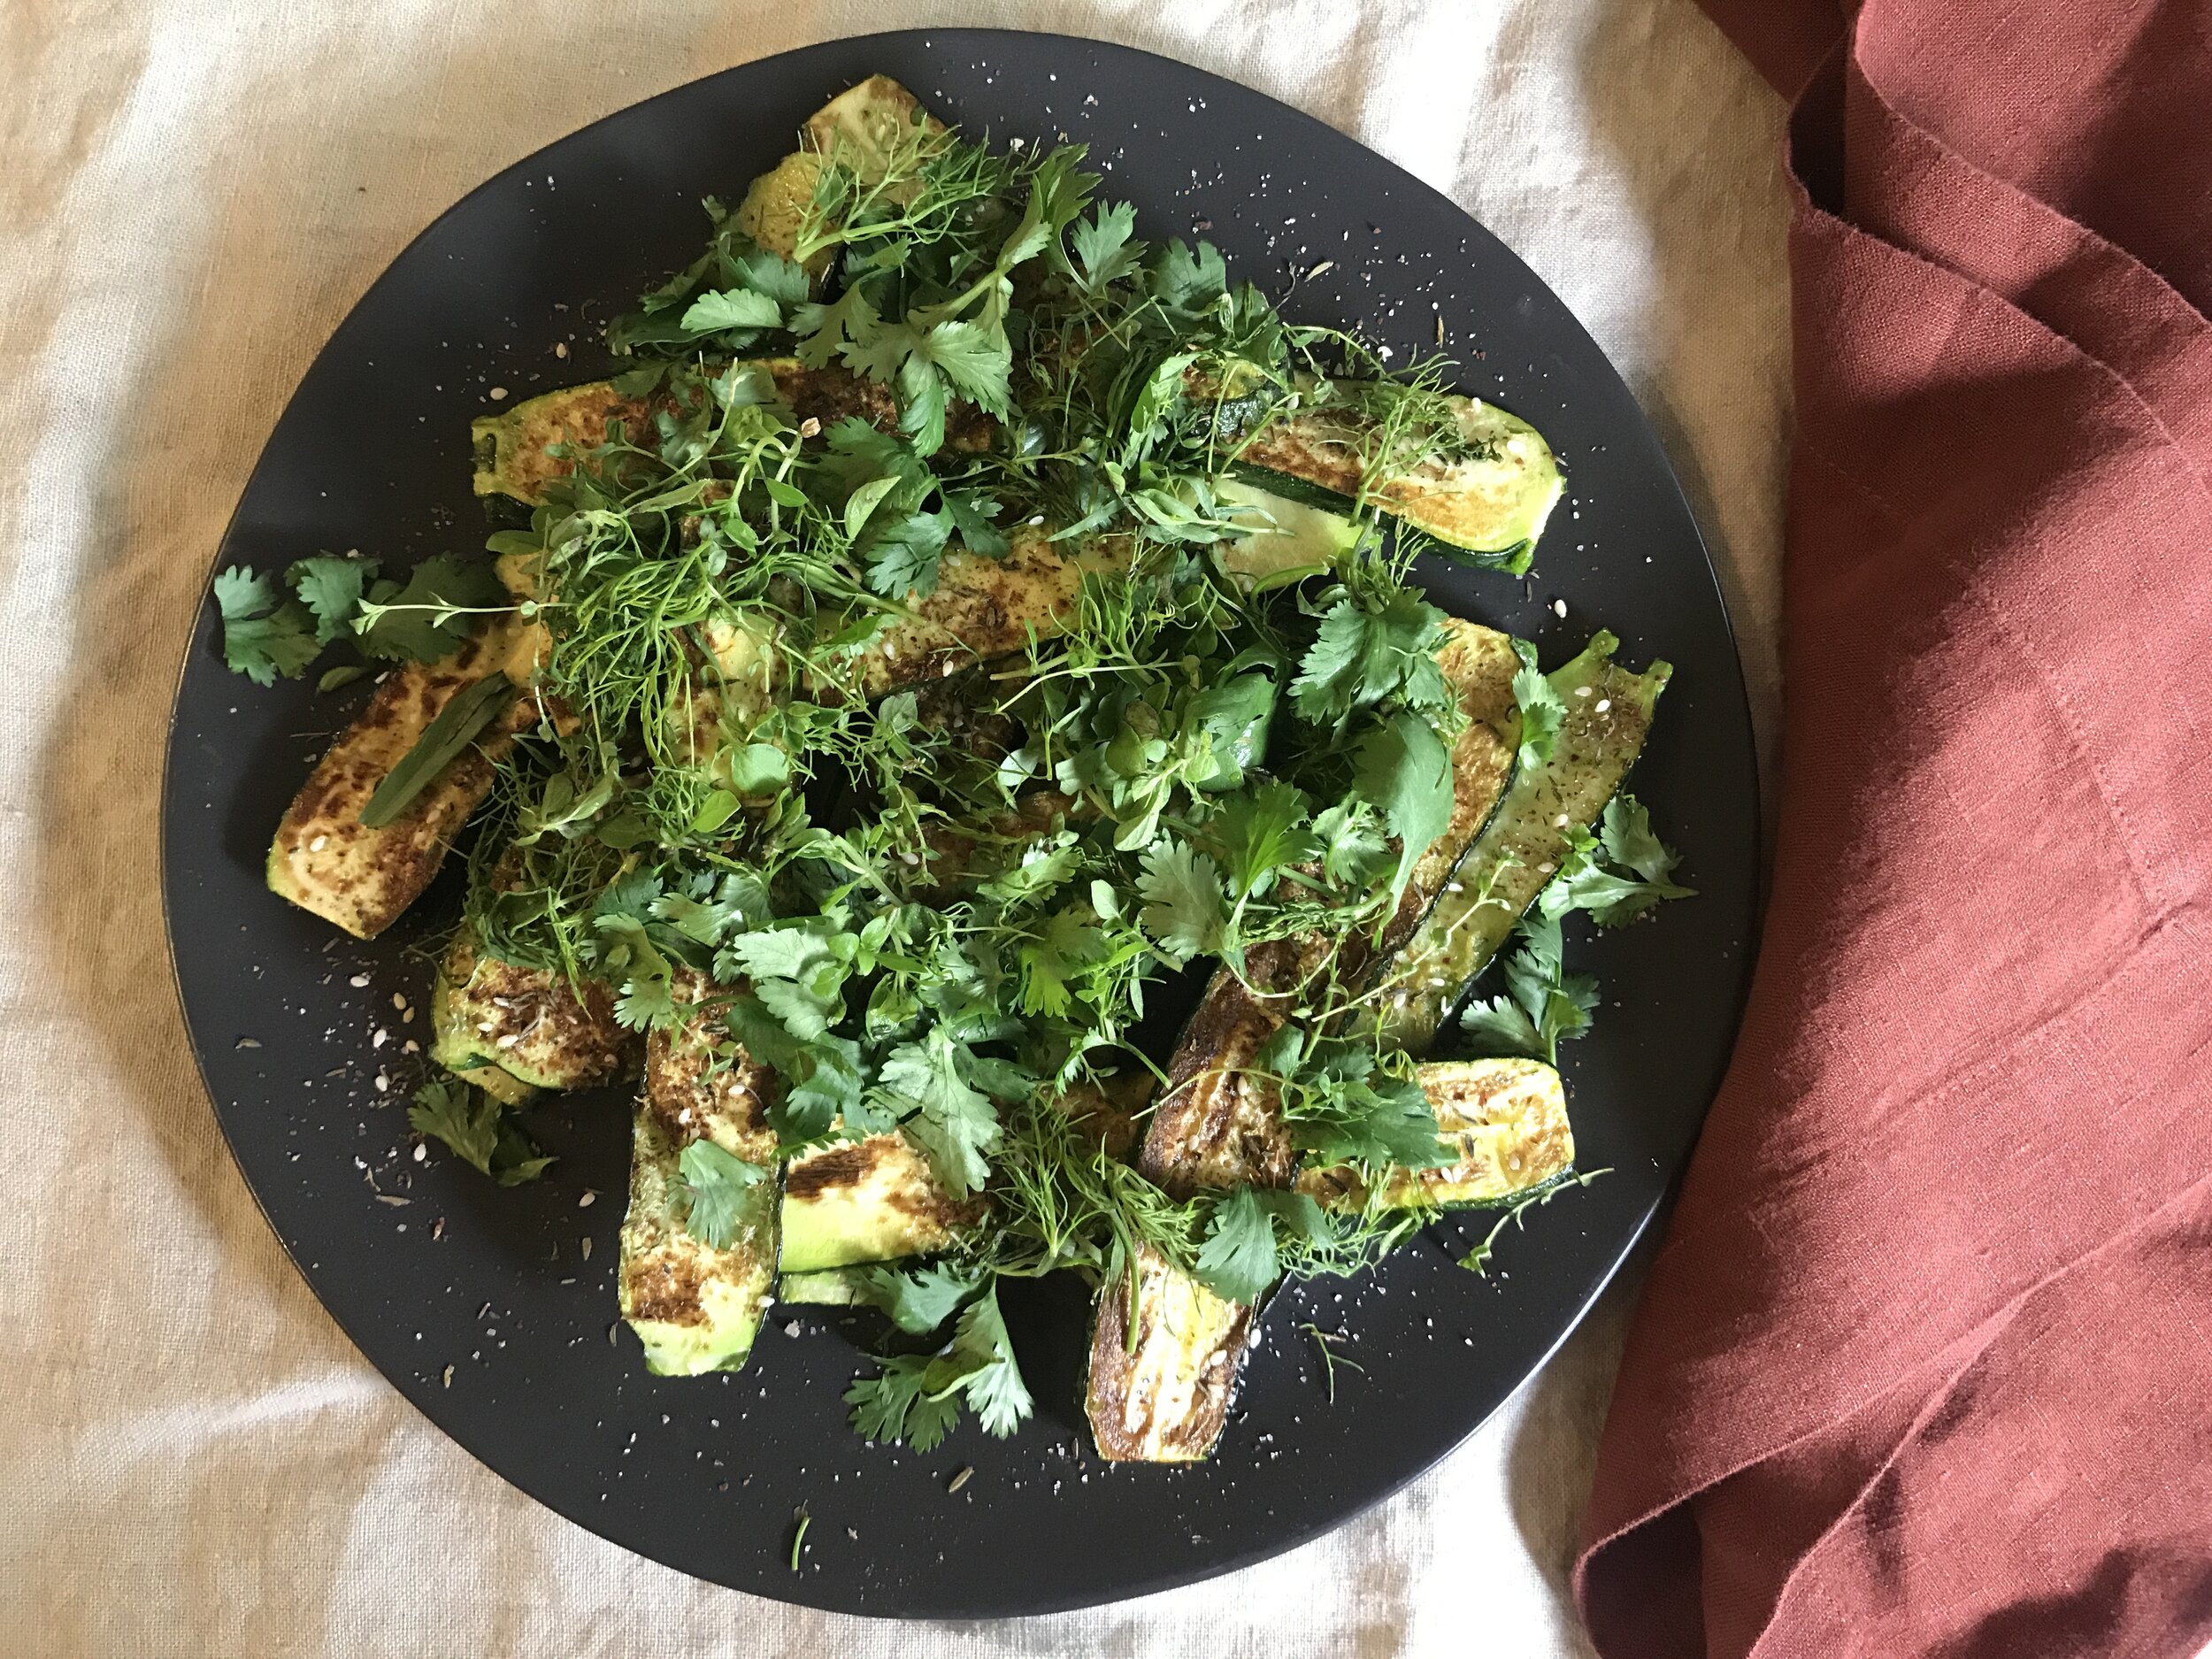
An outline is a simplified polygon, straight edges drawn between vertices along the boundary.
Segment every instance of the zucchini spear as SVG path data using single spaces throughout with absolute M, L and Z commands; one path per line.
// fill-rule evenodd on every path
M 1331 941 L 1279 941 L 1249 952 L 1244 980 L 1225 967 L 1217 971 L 1170 1060 L 1167 1084 L 1143 1144 L 1139 1167 L 1171 1195 L 1250 1186 L 1292 1186 L 1296 1157 L 1282 1118 L 1279 1087 L 1250 1070 L 1252 1060 L 1293 1013 L 1300 989 L 1325 957 Z M 1086 1408 L 1101 1455 L 1115 1460 L 1187 1461 L 1206 1456 L 1222 1432 L 1254 1310 L 1224 1300 L 1150 1251 L 1140 1251 L 1126 1279 L 1102 1288 L 1093 1333 Z M 1520 731 L 1510 685 L 1520 663 L 1504 634 L 1455 619 L 1439 661 L 1468 719 L 1451 753 L 1455 807 L 1447 830 L 1416 864 L 1399 915 L 1386 930 L 1384 944 L 1403 938 L 1442 887 L 1462 851 L 1475 841 L 1509 786 Z

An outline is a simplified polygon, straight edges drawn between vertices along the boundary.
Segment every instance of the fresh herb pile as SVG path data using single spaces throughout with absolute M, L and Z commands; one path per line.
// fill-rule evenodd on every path
M 967 1406 L 990 1432 L 1009 1433 L 1032 1409 L 997 1302 L 997 1280 L 1071 1269 L 1110 1285 L 1146 1245 L 1225 1298 L 1251 1303 L 1284 1276 L 1355 1271 L 1422 1223 L 1407 1210 L 1333 1213 L 1302 1193 L 1248 1187 L 1177 1200 L 1143 1178 L 1084 1106 L 1160 1065 L 1150 1016 L 1188 997 L 1182 971 L 1213 958 L 1237 971 L 1275 941 L 1326 941 L 1288 1024 L 1260 1056 L 1302 1153 L 1365 1171 L 1448 1161 L 1411 1062 L 1348 1037 L 1375 943 L 1454 806 L 1449 751 L 1463 718 L 1436 661 L 1446 619 L 1406 578 L 1426 538 L 1386 523 L 1363 487 L 1349 509 L 1358 536 L 1325 572 L 1276 585 L 1236 574 L 1220 555 L 1260 526 L 1225 482 L 1242 448 L 1292 415 L 1340 412 L 1375 477 L 1406 457 L 1465 453 L 1438 362 L 1396 372 L 1345 332 L 1288 322 L 1210 245 L 1140 241 L 1130 205 L 1100 202 L 1079 147 L 999 151 L 918 120 L 863 166 L 827 153 L 789 257 L 763 249 L 718 205 L 707 251 L 608 329 L 608 343 L 639 364 L 613 386 L 652 411 L 576 451 L 529 523 L 490 541 L 528 585 L 518 601 L 481 566 L 433 559 L 401 587 L 361 558 L 309 558 L 276 580 L 234 570 L 218 582 L 231 664 L 265 684 L 344 638 L 372 659 L 435 659 L 494 610 L 539 622 L 547 641 L 531 691 L 543 716 L 506 751 L 470 854 L 465 927 L 492 956 L 611 988 L 619 1021 L 635 1031 L 704 1023 L 776 1075 L 770 1118 L 783 1153 L 903 1128 L 952 1195 L 991 1200 L 959 1248 L 918 1269 L 871 1268 L 857 1281 L 903 1332 L 942 1334 L 930 1351 L 891 1356 L 847 1395 L 863 1434 L 933 1446 Z M 1482 1050 L 1546 1056 L 1588 1025 L 1596 987 L 1563 967 L 1559 918 L 1578 908 L 1610 925 L 1682 892 L 1640 807 L 1622 796 L 1531 913 L 1499 995 L 1468 1017 Z M 870 654 L 936 589 L 949 558 L 1006 559 L 1035 543 L 1096 556 L 1056 634 L 933 683 L 870 695 Z M 441 1079 L 419 1094 L 414 1125 L 503 1182 L 534 1178 L 547 1162 L 503 1109 L 461 1081 Z M 701 1140 L 682 1154 L 690 1233 L 712 1247 L 732 1241 L 741 1194 L 777 1172 Z M 773 354 L 887 388 L 895 420 L 799 419 L 762 360 Z M 1522 683 L 1524 763 L 1541 764 L 1561 713 L 1530 652 Z M 1522 569 L 1527 547 L 1476 562 Z

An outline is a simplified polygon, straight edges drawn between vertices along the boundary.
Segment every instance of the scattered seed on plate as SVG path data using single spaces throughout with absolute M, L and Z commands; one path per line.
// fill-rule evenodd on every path
M 956 1493 L 967 1484 L 973 1475 L 972 1466 L 963 1466 L 951 1479 L 946 1488 L 949 1494 Z

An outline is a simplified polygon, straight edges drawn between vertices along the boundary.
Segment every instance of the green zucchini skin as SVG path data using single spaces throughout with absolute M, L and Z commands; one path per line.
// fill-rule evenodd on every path
M 1575 1149 L 1562 1079 L 1554 1066 L 1526 1057 L 1497 1058 L 1428 1063 L 1418 1068 L 1419 1080 L 1442 1133 L 1457 1155 L 1448 1166 L 1415 1171 L 1391 1167 L 1373 1189 L 1349 1167 L 1304 1170 L 1297 1187 L 1329 1209 L 1440 1210 L 1493 1208 L 1521 1202 L 1571 1177 Z
M 1492 820 L 1465 853 L 1403 949 L 1379 970 L 1366 1030 L 1384 1049 L 1424 1053 L 1560 864 L 1570 826 L 1587 829 L 1616 792 L 1644 746 L 1657 701 L 1671 673 L 1671 664 L 1656 661 L 1640 675 L 1630 673 L 1610 661 L 1618 641 L 1601 630 L 1582 653 L 1548 677 L 1567 708 L 1548 762 L 1518 772 Z
M 712 992 L 704 976 L 686 969 L 678 974 L 673 994 L 692 1009 L 672 1029 L 653 1032 L 647 1039 L 643 1092 L 634 1118 L 630 1205 L 622 1231 L 618 1286 L 621 1312 L 644 1347 L 649 1371 L 659 1376 L 688 1376 L 742 1367 L 772 1296 L 778 1256 L 779 1182 L 764 1179 L 743 1193 L 736 1233 L 726 1248 L 710 1246 L 688 1231 L 689 1200 L 680 1166 L 684 1148 L 703 1138 L 746 1162 L 774 1168 L 778 1141 L 766 1113 L 775 1084 L 769 1071 L 752 1063 L 723 1033 L 706 1003 Z

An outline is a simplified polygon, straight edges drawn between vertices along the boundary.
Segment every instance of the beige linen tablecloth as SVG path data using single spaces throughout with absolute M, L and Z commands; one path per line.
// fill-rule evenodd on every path
M 1485 1431 L 1409 1491 L 1327 1539 L 1233 1578 L 1085 1614 L 998 1625 L 902 1627 L 795 1610 L 689 1580 L 606 1545 L 506 1487 L 419 1417 L 349 1348 L 276 1247 L 222 1147 L 185 1046 L 161 935 L 155 814 L 165 716 L 185 634 L 242 482 L 292 388 L 354 299 L 423 224 L 488 174 L 594 118 L 690 78 L 818 39 L 915 24 L 1010 25 L 1089 34 L 1180 58 L 1263 89 L 1350 133 L 1451 195 L 1513 244 L 1591 327 L 1638 391 L 1680 467 L 1724 569 L 1765 730 L 1775 705 L 1774 595 L 1787 403 L 1782 203 L 1773 160 L 1781 109 L 1687 0 L 1193 0 L 1187 4 L 734 0 L 5 0 L 0 11 L 0 1654 L 28 1655 L 619 1655 L 1132 1653 L 1531 1655 L 1585 1651 L 1562 1589 L 1617 1348 L 1619 1294 Z

